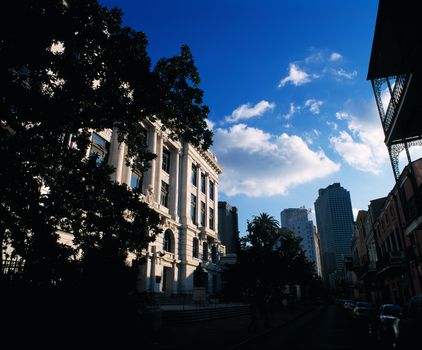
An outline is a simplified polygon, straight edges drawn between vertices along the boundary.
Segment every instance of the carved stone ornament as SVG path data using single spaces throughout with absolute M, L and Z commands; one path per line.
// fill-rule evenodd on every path
M 201 227 L 198 236 L 200 240 L 204 240 L 206 236 L 206 234 L 205 227 Z
M 153 194 L 154 196 L 153 186 L 151 185 L 149 185 L 147 191 L 146 198 L 146 202 L 148 203 L 152 203 L 153 201 Z
M 160 224 L 161 225 L 164 227 L 168 227 L 169 223 L 167 218 L 166 217 L 162 217 Z

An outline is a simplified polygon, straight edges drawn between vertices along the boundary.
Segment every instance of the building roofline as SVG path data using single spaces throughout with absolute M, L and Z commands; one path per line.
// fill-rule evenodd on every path
M 400 75 L 401 74 L 408 74 L 420 70 L 421 45 L 422 22 L 420 19 L 420 12 L 417 7 L 419 5 L 417 1 L 409 0 L 396 1 L 386 0 L 379 0 L 376 22 L 367 76 L 367 80 Z

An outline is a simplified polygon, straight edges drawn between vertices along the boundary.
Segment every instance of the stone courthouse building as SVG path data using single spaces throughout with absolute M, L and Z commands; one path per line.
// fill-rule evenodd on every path
M 192 294 L 194 285 L 194 271 L 200 266 L 207 276 L 208 283 L 205 287 L 209 295 L 219 292 L 221 283 L 219 258 L 225 254 L 225 248 L 222 244 L 218 232 L 218 176 L 223 172 L 215 156 L 209 151 L 203 151 L 189 144 L 171 140 L 166 132 L 161 130 L 159 122 L 146 121 L 144 125 L 149 151 L 157 155 L 148 171 L 142 176 L 132 171 L 125 163 L 126 145 L 117 141 L 117 130 L 107 130 L 99 132 L 93 132 L 91 149 L 116 169 L 111 180 L 131 186 L 141 188 L 143 194 L 140 199 L 145 201 L 161 215 L 163 232 L 142 252 L 144 264 L 139 265 L 138 290 L 143 292 L 161 293 L 165 295 Z

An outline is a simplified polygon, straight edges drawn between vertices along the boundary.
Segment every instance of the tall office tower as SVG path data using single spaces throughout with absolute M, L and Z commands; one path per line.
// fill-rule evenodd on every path
M 351 241 L 353 234 L 353 216 L 350 195 L 349 191 L 340 186 L 340 183 L 335 183 L 324 189 L 319 189 L 319 195 L 314 204 L 318 231 L 320 237 L 323 279 L 330 288 L 334 288 L 336 275 L 340 274 L 343 268 L 345 257 L 351 257 Z
M 237 208 L 224 201 L 218 201 L 218 228 L 221 240 L 226 248 L 226 255 L 232 256 L 236 259 L 238 253 L 239 247 L 239 238 L 238 219 L 238 215 Z
M 318 276 L 322 277 L 322 265 L 321 260 L 320 243 L 320 239 L 319 234 L 315 225 L 314 225 L 313 229 L 314 233 L 315 250 L 316 256 L 316 269 Z
M 308 220 L 308 210 L 304 208 L 290 208 L 282 210 L 281 214 L 281 226 L 289 229 L 293 231 L 295 235 L 302 238 L 302 245 L 305 251 L 306 256 L 311 263 L 312 261 L 315 265 L 315 271 L 317 271 L 316 263 L 317 264 L 315 245 L 313 224 L 312 220 Z

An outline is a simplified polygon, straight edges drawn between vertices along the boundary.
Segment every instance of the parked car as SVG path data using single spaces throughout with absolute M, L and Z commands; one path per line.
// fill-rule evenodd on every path
M 334 298 L 335 305 L 336 305 L 341 308 L 345 307 L 344 306 L 344 302 L 347 300 L 340 298 L 336 298 L 335 300 Z
M 352 315 L 354 319 L 363 320 L 369 320 L 370 315 L 373 310 L 373 306 L 369 302 L 361 301 L 357 301 L 354 306 Z
M 378 311 L 374 317 L 370 319 L 369 330 L 370 334 L 374 335 L 377 339 L 379 341 L 383 342 L 385 345 L 390 346 L 394 343 L 394 335 L 393 324 L 396 320 L 400 318 L 402 309 L 399 305 L 391 304 L 384 304 L 379 307 Z
M 346 310 L 352 311 L 355 305 L 355 301 L 353 300 L 344 300 L 343 304 L 343 308 Z
M 418 294 L 409 300 L 404 307 L 400 318 L 396 319 L 393 323 L 394 339 L 394 347 L 400 349 L 414 349 L 421 345 L 422 330 L 422 294 Z

